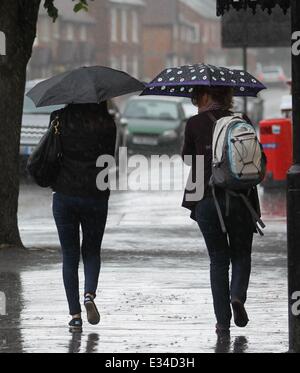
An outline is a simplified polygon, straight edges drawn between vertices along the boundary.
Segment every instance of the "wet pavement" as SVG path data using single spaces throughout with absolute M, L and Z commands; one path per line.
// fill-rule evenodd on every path
M 66 326 L 69 319 L 61 276 L 61 261 L 57 235 L 51 213 L 51 192 L 28 184 L 21 187 L 19 220 L 22 238 L 29 251 L 14 253 L 0 250 L 0 290 L 7 295 L 7 316 L 0 317 L 0 352 L 106 352 L 113 353 L 130 352 L 170 353 L 233 352 L 287 352 L 288 343 L 285 199 L 283 192 L 262 194 L 264 217 L 268 227 L 264 238 L 255 237 L 252 275 L 247 306 L 251 322 L 246 329 L 232 328 L 231 340 L 223 343 L 218 343 L 214 330 L 215 321 L 209 284 L 209 263 L 203 239 L 195 223 L 190 220 L 188 212 L 180 207 L 182 192 L 116 192 L 112 194 L 108 226 L 103 244 L 103 262 L 97 301 L 102 315 L 101 326 L 93 327 L 85 322 L 83 335 L 70 335 Z

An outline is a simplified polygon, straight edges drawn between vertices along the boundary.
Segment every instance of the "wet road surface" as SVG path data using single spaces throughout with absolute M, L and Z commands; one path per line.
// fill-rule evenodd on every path
M 57 235 L 51 214 L 51 191 L 24 184 L 21 189 L 19 219 L 23 241 L 30 250 L 25 253 L 0 252 L 0 290 L 7 295 L 7 316 L 0 317 L 0 352 L 151 352 L 190 353 L 213 352 L 286 352 L 288 348 L 285 199 L 283 193 L 262 194 L 264 216 L 268 227 L 264 238 L 256 237 L 254 246 L 253 269 L 247 306 L 251 322 L 246 329 L 232 328 L 232 337 L 229 343 L 218 343 L 214 330 L 215 321 L 209 284 L 209 263 L 203 239 L 195 223 L 190 220 L 188 212 L 180 208 L 182 192 L 140 192 L 113 193 L 110 204 L 110 213 L 107 230 L 103 244 L 103 262 L 97 301 L 102 315 L 101 326 L 93 327 L 85 322 L 83 335 L 71 336 L 66 326 L 69 319 L 61 275 L 61 263 Z

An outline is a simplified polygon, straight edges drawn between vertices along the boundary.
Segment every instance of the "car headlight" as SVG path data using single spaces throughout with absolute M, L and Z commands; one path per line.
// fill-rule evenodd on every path
M 163 133 L 163 138 L 171 140 L 176 140 L 178 137 L 178 135 L 176 131 L 174 130 L 168 130 Z
M 128 122 L 126 118 L 121 118 L 120 120 L 120 124 L 124 127 L 126 127 L 128 124 Z

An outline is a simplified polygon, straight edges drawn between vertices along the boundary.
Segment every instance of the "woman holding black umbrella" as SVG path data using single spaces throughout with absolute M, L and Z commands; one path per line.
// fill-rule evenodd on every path
M 59 170 L 51 186 L 53 190 L 53 214 L 56 223 L 63 254 L 63 277 L 70 313 L 72 319 L 69 325 L 71 332 L 82 332 L 82 325 L 78 270 L 81 253 L 83 258 L 85 280 L 84 295 L 84 304 L 87 311 L 87 319 L 93 325 L 100 323 L 100 315 L 94 301 L 96 296 L 101 263 L 100 253 L 108 212 L 109 189 L 97 189 L 97 175 L 102 171 L 96 166 L 99 156 L 115 156 L 116 128 L 114 120 L 108 110 L 107 101 L 112 98 L 143 90 L 144 85 L 126 73 L 105 67 L 95 66 L 96 67 L 82 68 L 61 74 L 38 84 L 27 95 L 39 106 L 66 104 L 65 108 L 54 112 L 51 116 L 51 126 L 60 140 L 61 150 Z M 80 241 L 80 226 L 82 231 L 82 245 Z
M 82 327 L 81 309 L 79 295 L 79 289 L 78 270 L 81 252 L 83 258 L 85 281 L 84 302 L 87 312 L 88 321 L 94 325 L 100 323 L 100 316 L 94 301 L 97 291 L 101 260 L 100 256 L 101 246 L 106 224 L 108 210 L 109 190 L 101 191 L 97 189 L 96 182 L 97 175 L 100 170 L 95 166 L 99 156 L 104 155 L 114 156 L 116 139 L 116 125 L 107 108 L 107 102 L 99 104 L 72 104 L 63 109 L 52 114 L 52 119 L 58 118 L 60 125 L 60 136 L 62 144 L 63 154 L 60 171 L 56 181 L 52 186 L 53 192 L 53 214 L 57 227 L 63 255 L 63 277 L 70 313 L 72 319 L 69 325 L 71 331 L 81 331 Z M 82 243 L 80 248 L 80 238 L 79 229 L 80 225 L 82 230 Z

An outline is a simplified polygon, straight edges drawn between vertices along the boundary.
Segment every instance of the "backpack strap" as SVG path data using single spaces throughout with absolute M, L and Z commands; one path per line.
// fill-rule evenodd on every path
M 237 193 L 227 189 L 225 190 L 226 206 L 226 217 L 229 217 L 230 199 L 231 196 L 241 198 L 250 212 L 254 225 L 256 228 L 258 233 L 262 236 L 264 236 L 262 229 L 266 228 L 266 225 L 265 225 L 260 217 L 251 204 L 248 197 L 242 193 Z M 220 205 L 216 195 L 215 185 L 212 182 L 211 185 L 212 193 L 217 212 L 219 219 L 221 227 L 223 233 L 226 234 L 228 233 L 222 213 Z
M 212 192 L 216 208 L 219 219 L 221 226 L 222 232 L 225 234 L 227 234 L 227 231 L 223 216 L 222 217 L 222 212 L 220 206 L 220 205 L 217 198 L 214 184 L 211 185 L 212 191 Z
M 240 196 L 249 210 L 251 214 L 256 227 L 261 236 L 264 236 L 264 234 L 261 229 L 262 227 L 262 229 L 266 228 L 266 226 L 263 222 L 261 218 L 260 218 L 255 210 L 251 204 L 249 200 L 244 194 L 240 194 Z
M 226 217 L 229 217 L 230 207 L 230 195 L 227 191 L 226 189 L 225 193 L 226 203 Z
M 264 233 L 262 231 L 262 229 L 266 228 L 266 226 L 261 219 L 258 214 L 253 207 L 247 196 L 242 193 L 236 193 L 232 191 L 226 190 L 226 193 L 235 197 L 240 197 L 243 201 L 248 209 L 250 213 L 254 224 L 257 230 L 261 236 L 264 236 Z
M 208 117 L 210 118 L 213 123 L 216 123 L 218 120 L 212 112 L 207 112 Z

